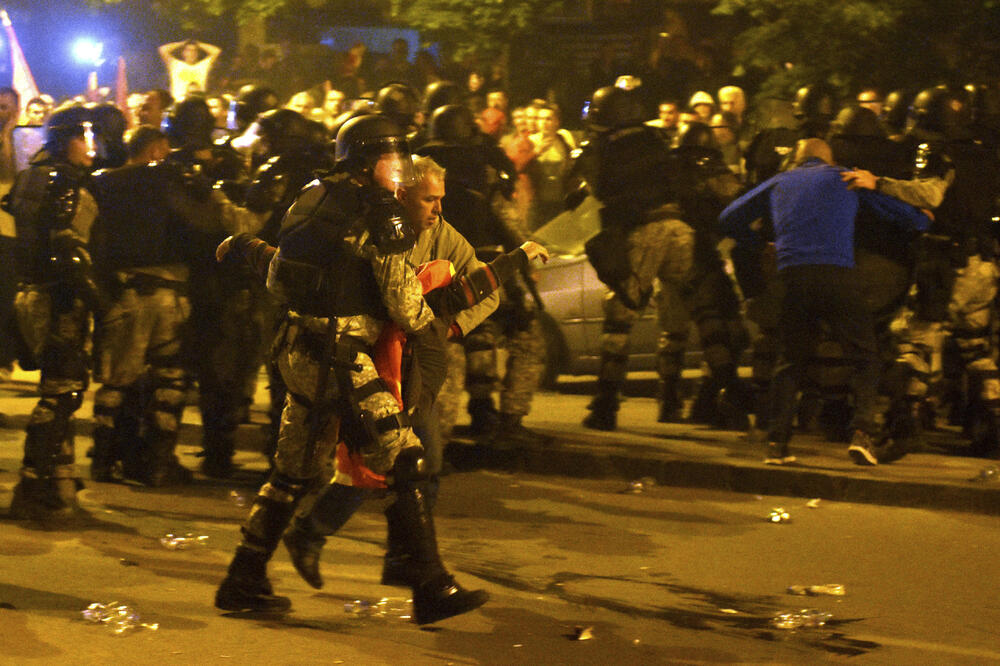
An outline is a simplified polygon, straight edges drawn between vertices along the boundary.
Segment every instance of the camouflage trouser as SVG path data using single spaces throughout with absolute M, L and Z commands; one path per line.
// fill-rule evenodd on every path
M 83 393 L 89 383 L 88 360 L 89 350 L 90 314 L 82 301 L 74 297 L 69 289 L 57 285 L 51 288 L 29 286 L 16 295 L 15 308 L 19 328 L 27 346 L 40 368 L 39 400 L 31 414 L 27 425 L 23 464 L 20 472 L 23 479 L 67 479 L 76 477 L 73 423 L 73 415 L 82 403 Z
M 445 442 L 449 441 L 454 426 L 457 421 L 461 406 L 460 402 L 464 391 L 466 372 L 466 351 L 462 341 L 455 341 L 447 345 L 448 355 L 448 364 L 446 378 L 438 397 L 436 406 L 438 412 L 442 438 Z
M 232 456 L 235 433 L 252 397 L 247 391 L 253 386 L 262 361 L 261 354 L 265 312 L 254 289 L 248 287 L 229 291 L 218 303 L 211 319 L 203 316 L 197 330 L 192 331 L 201 342 L 200 349 L 191 349 L 199 354 L 195 364 L 199 385 L 199 404 L 203 425 L 202 442 L 207 459 L 227 460 Z M 271 336 L 274 329 L 271 323 Z
M 148 289 L 126 288 L 102 321 L 97 373 L 103 383 L 96 392 L 94 400 L 95 450 L 106 456 L 114 450 L 125 463 L 127 476 L 146 472 L 144 465 L 168 464 L 177 440 L 188 385 L 187 374 L 181 362 L 182 329 L 190 314 L 189 300 L 176 287 L 160 286 Z M 140 413 L 130 413 L 125 405 L 134 405 Z M 136 427 L 141 428 L 140 432 L 128 432 Z
M 330 478 L 336 446 L 342 435 L 341 424 L 349 415 L 342 412 L 347 406 L 343 403 L 337 376 L 343 372 L 336 367 L 323 369 L 321 360 L 325 343 L 325 332 L 306 330 L 301 324 L 290 324 L 279 333 L 277 364 L 288 390 L 282 415 L 273 471 L 269 480 L 263 485 L 242 529 L 246 546 L 269 552 L 275 547 L 287 521 L 303 497 L 316 490 Z M 369 353 L 361 351 L 366 345 L 359 341 L 355 344 L 346 339 L 343 344 L 355 350 L 349 355 L 360 368 L 348 370 L 359 409 L 369 413 L 374 432 L 366 441 L 354 441 L 367 467 L 376 473 L 385 474 L 391 469 L 399 452 L 408 447 L 421 446 L 411 427 L 399 423 L 400 405 L 379 377 Z M 310 443 L 311 409 L 321 409 L 318 433 L 314 442 Z M 317 395 L 320 372 L 327 372 L 326 390 L 322 396 Z M 335 483 L 342 481 L 339 473 L 334 479 Z
M 534 311 L 523 305 L 512 307 L 509 303 L 516 298 L 521 298 L 523 304 L 523 296 L 514 295 L 506 298 L 495 313 L 465 337 L 466 364 L 465 383 L 470 399 L 489 399 L 500 384 L 500 412 L 516 416 L 526 416 L 530 411 L 533 396 L 537 389 L 544 370 L 544 341 L 539 320 Z M 498 350 L 503 347 L 507 349 L 506 368 L 501 385 L 498 364 Z
M 660 287 L 655 294 L 658 322 L 661 333 L 658 346 L 658 373 L 662 379 L 679 377 L 692 321 L 697 326 L 706 362 L 712 369 L 733 369 L 746 342 L 746 333 L 739 315 L 739 304 L 731 283 L 714 251 L 696 263 L 695 233 L 687 224 L 678 219 L 662 219 L 638 227 L 628 237 L 628 253 L 632 274 L 623 287 L 632 302 L 644 302 L 643 295 L 652 291 L 654 279 L 659 279 Z M 624 382 L 627 371 L 629 336 L 640 311 L 628 307 L 615 292 L 607 294 L 604 306 L 605 319 L 601 345 L 602 359 L 599 379 L 619 384 Z
M 342 415 L 337 412 L 339 393 L 336 368 L 323 370 L 329 373 L 325 396 L 319 396 L 320 408 L 329 413 L 323 414 L 322 427 L 316 440 L 315 450 L 311 455 L 305 450 L 308 437 L 310 406 L 317 402 L 316 392 L 321 365 L 320 358 L 323 333 L 304 333 L 300 327 L 291 325 L 278 352 L 278 366 L 289 391 L 283 410 L 277 449 L 274 460 L 278 472 L 297 478 L 313 478 L 321 474 L 325 463 L 337 441 Z M 361 369 L 351 369 L 350 376 L 356 394 L 363 396 L 358 403 L 360 409 L 371 413 L 372 423 L 389 423 L 401 410 L 397 401 L 381 381 L 369 353 L 358 352 L 354 361 Z M 379 430 L 377 438 L 359 444 L 366 467 L 381 474 L 391 470 L 397 454 L 404 448 L 421 444 L 410 427 L 388 427 Z
M 977 255 L 972 255 L 963 267 L 957 269 L 948 306 L 948 322 L 925 321 L 908 312 L 895 321 L 892 327 L 899 339 L 897 363 L 909 369 L 909 378 L 903 391 L 910 400 L 922 399 L 940 383 L 942 370 L 942 354 L 946 338 L 950 336 L 957 349 L 974 393 L 971 397 L 987 409 L 1000 411 L 1000 373 L 992 354 L 990 335 L 999 271 L 993 262 L 983 260 Z

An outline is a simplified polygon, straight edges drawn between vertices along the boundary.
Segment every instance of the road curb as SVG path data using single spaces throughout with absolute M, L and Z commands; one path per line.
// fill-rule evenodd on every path
M 710 489 L 767 495 L 777 495 L 917 508 L 940 509 L 994 515 L 1000 514 L 1000 483 L 913 481 L 834 473 L 793 466 L 780 467 L 741 463 L 737 461 L 696 461 L 661 455 L 628 456 L 600 451 L 593 446 L 561 441 L 543 447 L 502 449 L 458 438 L 447 445 L 444 458 L 459 470 L 484 469 L 594 479 L 620 479 L 624 481 L 651 478 L 661 485 Z

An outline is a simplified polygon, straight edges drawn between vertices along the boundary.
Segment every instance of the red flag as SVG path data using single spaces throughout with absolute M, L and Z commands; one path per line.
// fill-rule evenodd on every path
M 88 76 L 87 87 L 85 98 L 90 102 L 99 102 L 101 98 L 101 92 L 98 83 L 98 75 L 96 71 L 91 71 Z
M 39 91 L 30 70 L 13 28 L 12 23 L 6 10 L 0 8 L 0 19 L 6 32 L 10 47 L 12 66 L 12 87 L 19 93 L 22 110 L 32 98 L 39 96 Z
M 117 71 L 115 89 L 115 105 L 125 114 L 129 127 L 132 127 L 134 122 L 129 111 L 127 102 L 128 96 L 128 89 L 126 67 L 124 56 L 119 56 L 117 63 Z

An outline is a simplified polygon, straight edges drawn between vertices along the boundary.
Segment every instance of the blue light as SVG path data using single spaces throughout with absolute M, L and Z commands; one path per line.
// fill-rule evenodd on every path
M 78 40 L 73 44 L 72 51 L 75 59 L 82 64 L 98 66 L 104 62 L 103 53 L 103 43 L 84 38 Z

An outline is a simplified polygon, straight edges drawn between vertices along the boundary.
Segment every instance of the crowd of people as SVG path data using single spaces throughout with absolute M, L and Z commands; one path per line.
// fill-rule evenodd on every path
M 40 370 L 39 400 L 28 420 L 23 464 L 11 507 L 13 517 L 62 521 L 80 514 L 72 419 L 91 380 L 96 382 L 90 478 L 160 487 L 189 483 L 193 473 L 174 454 L 189 388 L 196 382 L 202 420 L 203 474 L 220 479 L 232 475 L 236 428 L 246 419 L 259 370 L 266 367 L 271 401 L 267 454 L 271 469 L 242 529 L 243 538 L 215 600 L 221 610 L 287 610 L 289 599 L 273 594 L 266 564 L 282 539 L 300 575 L 318 588 L 322 543 L 374 492 L 390 495 L 384 582 L 412 587 L 417 622 L 429 623 L 481 606 L 487 595 L 460 587 L 440 561 L 431 518 L 442 460 L 464 387 L 473 435 L 496 448 L 545 443 L 545 437 L 523 426 L 542 373 L 544 346 L 530 264 L 548 255 L 530 234 L 589 195 L 601 204 L 601 230 L 587 245 L 588 257 L 608 290 L 597 390 L 584 426 L 613 431 L 627 371 L 630 328 L 652 299 L 661 325 L 659 418 L 766 431 L 765 463 L 790 464 L 792 430 L 819 424 L 861 465 L 888 463 L 923 445 L 920 434 L 945 415 L 963 426 L 976 454 L 1000 453 L 1000 377 L 994 351 L 1000 129 L 986 88 L 931 87 L 913 97 L 864 89 L 847 105 L 824 83 L 801 87 L 792 103 L 755 110 L 735 84 L 660 102 L 654 118 L 643 108 L 639 78 L 614 69 L 588 100 L 582 133 L 563 129 L 559 104 L 540 98 L 511 103 L 500 75 L 428 80 L 427 55 L 410 62 L 404 41 L 380 62 L 376 87 L 360 76 L 365 49 L 346 54 L 344 68 L 318 89 L 280 92 L 266 80 L 275 66 L 266 52 L 213 78 L 217 47 L 190 39 L 160 48 L 172 86 L 133 96 L 122 110 L 109 103 L 33 99 L 23 108 L 13 89 L 0 89 L 0 176 L 10 189 L 2 205 L 13 221 L 2 228 L 1 363 Z M 683 408 L 682 358 L 695 327 L 706 371 L 689 412 Z M 45 144 L 21 170 L 14 165 L 17 125 L 45 125 Z M 749 354 L 754 375 L 747 381 L 737 371 Z M 498 349 L 507 348 L 507 372 L 498 372 Z

